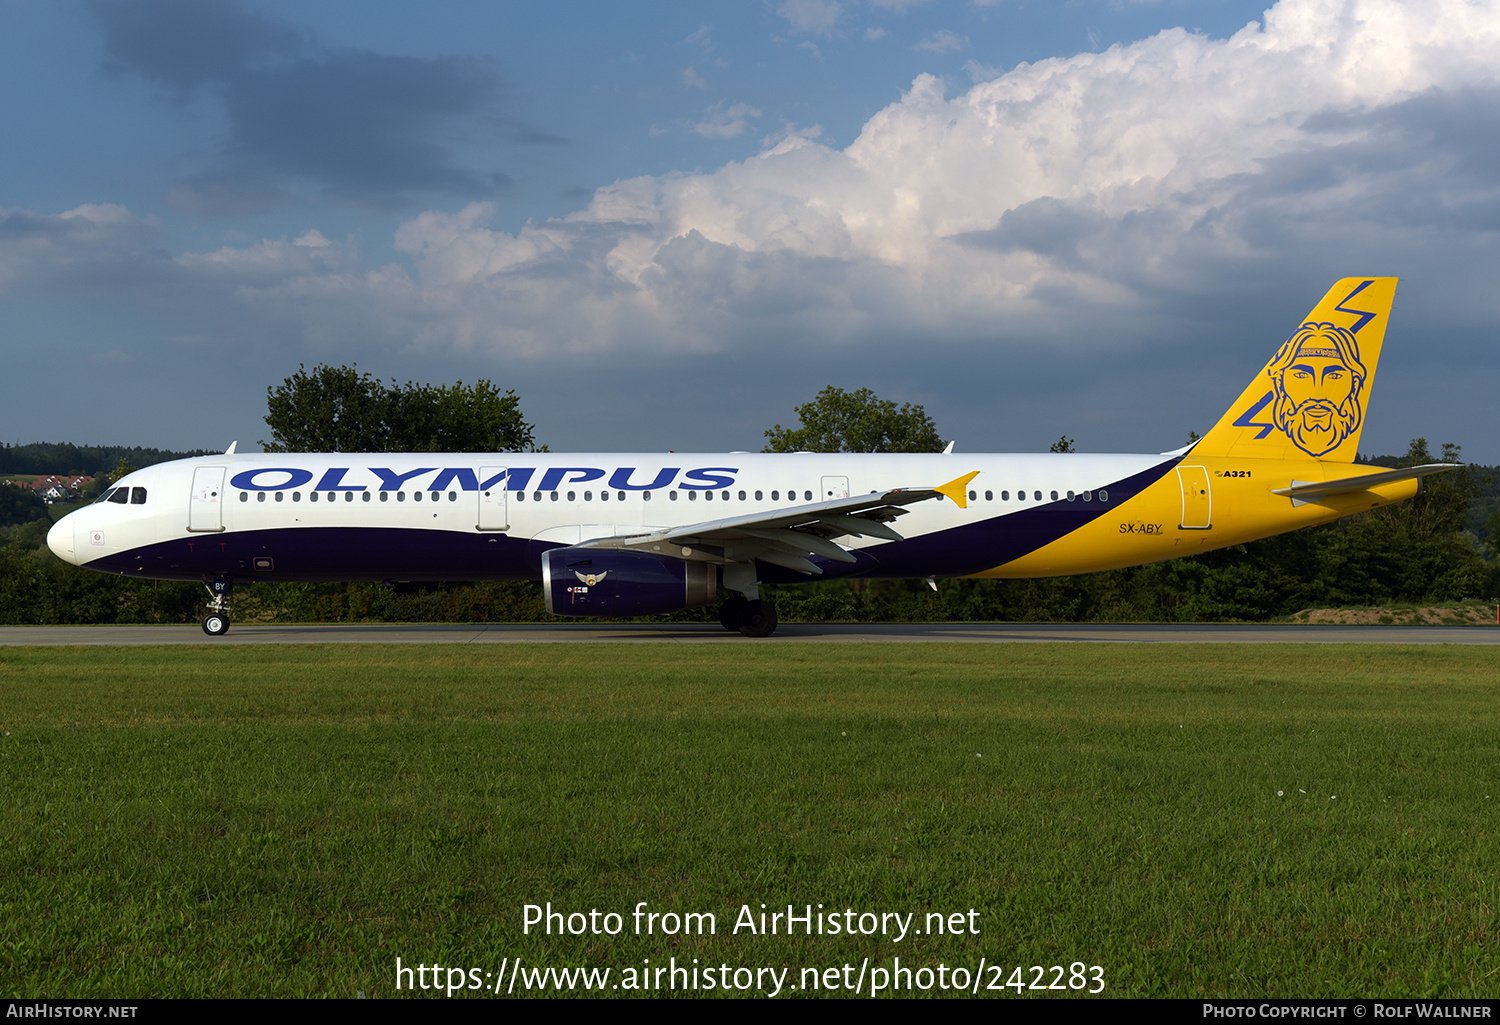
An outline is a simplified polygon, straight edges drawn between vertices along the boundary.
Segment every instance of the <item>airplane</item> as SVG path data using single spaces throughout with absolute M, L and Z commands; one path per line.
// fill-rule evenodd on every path
M 212 637 L 226 634 L 234 585 L 265 581 L 540 579 L 549 613 L 567 617 L 635 617 L 713 604 L 722 586 L 721 623 L 749 637 L 771 636 L 778 619 L 761 586 L 819 579 L 872 578 L 1018 578 L 1083 574 L 1209 551 L 1340 518 L 1415 496 L 1422 478 L 1461 464 L 1430 464 L 1393 470 L 1353 464 L 1398 279 L 1346 278 L 1334 285 L 1208 433 L 1184 448 L 1158 454 L 953 454 L 865 454 L 235 453 L 178 460 L 136 470 L 50 529 L 48 547 L 70 564 L 129 577 L 204 581 L 212 597 L 201 628 Z

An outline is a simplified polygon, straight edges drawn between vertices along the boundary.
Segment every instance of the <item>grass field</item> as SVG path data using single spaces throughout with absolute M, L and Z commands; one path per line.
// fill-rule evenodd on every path
M 1016 979 L 1015 966 L 1100 966 L 1110 996 L 1482 995 L 1500 994 L 1496 933 L 1500 894 L 1500 735 L 1496 728 L 1500 651 L 1467 647 L 1107 645 L 795 645 L 770 642 L 752 647 L 559 645 L 0 649 L 0 988 L 7 996 L 396 995 L 396 963 L 473 969 L 488 988 L 514 966 L 611 968 L 610 985 L 665 964 L 788 969 L 782 995 L 805 995 L 803 969 L 875 969 L 960 967 L 987 987 Z M 963 913 L 960 935 L 763 935 L 731 932 L 742 906 L 904 914 Z M 620 913 L 620 935 L 527 935 L 522 906 L 551 902 L 555 911 Z M 644 900 L 647 911 L 716 914 L 715 935 L 635 935 L 631 911 Z

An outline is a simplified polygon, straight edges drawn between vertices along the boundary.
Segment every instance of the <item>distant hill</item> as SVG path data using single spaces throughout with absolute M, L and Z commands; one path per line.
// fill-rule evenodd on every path
M 218 450 L 169 451 L 151 448 L 116 446 L 78 446 L 68 443 L 34 443 L 21 445 L 0 444 L 0 474 L 73 475 L 97 475 L 113 471 L 122 459 L 137 467 L 188 457 L 215 454 Z

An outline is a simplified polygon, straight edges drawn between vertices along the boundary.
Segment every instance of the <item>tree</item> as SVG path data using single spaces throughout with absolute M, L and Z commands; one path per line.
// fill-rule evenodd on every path
M 532 450 L 535 430 L 523 417 L 515 391 L 501 392 L 491 381 L 483 378 L 470 387 L 460 383 L 438 386 L 410 382 L 401 387 L 393 380 L 390 387 L 353 366 L 317 366 L 310 372 L 302 366 L 279 386 L 268 389 L 268 412 L 265 418 L 273 439 L 260 442 L 265 451 L 389 452 L 398 451 L 494 452 Z
M 798 451 L 888 453 L 941 452 L 945 444 L 922 406 L 906 403 L 899 407 L 892 401 L 879 399 L 868 387 L 850 393 L 829 385 L 810 402 L 795 408 L 803 426 L 796 429 L 784 429 L 779 424 L 764 433 L 769 440 L 764 452 L 793 452 Z
M 1071 453 L 1075 452 L 1074 446 L 1074 441 L 1063 434 L 1058 441 L 1053 443 L 1049 448 L 1049 452 L 1056 453 Z
M 0 526 L 10 526 L 49 518 L 45 502 L 30 488 L 24 488 L 7 481 L 0 480 Z
M 1415 537 L 1424 538 L 1445 534 L 1455 534 L 1464 529 L 1466 513 L 1482 483 L 1480 476 L 1472 467 L 1463 467 L 1422 479 L 1420 493 L 1411 500 L 1384 508 L 1383 515 Z M 1451 443 L 1443 444 L 1440 457 L 1432 457 L 1425 438 L 1416 438 L 1411 441 L 1406 455 L 1399 460 L 1399 466 L 1416 466 L 1435 462 L 1456 463 L 1461 462 L 1461 447 Z

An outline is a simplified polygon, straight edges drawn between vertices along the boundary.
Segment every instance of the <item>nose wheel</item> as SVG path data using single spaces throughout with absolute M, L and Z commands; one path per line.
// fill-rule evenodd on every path
M 202 629 L 208 636 L 215 637 L 226 635 L 231 623 L 228 615 L 230 598 L 232 590 L 232 581 L 228 578 L 216 578 L 211 581 L 205 581 L 205 585 L 212 596 L 212 600 L 208 603 L 209 614 L 202 620 Z

